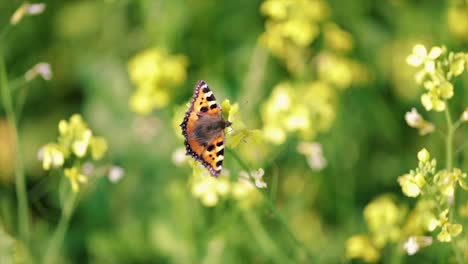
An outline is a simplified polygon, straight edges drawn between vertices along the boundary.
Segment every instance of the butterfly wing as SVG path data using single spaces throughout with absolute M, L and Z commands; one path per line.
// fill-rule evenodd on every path
M 215 138 L 207 148 L 203 151 L 202 158 L 204 166 L 208 168 L 210 172 L 213 176 L 217 176 L 221 173 L 222 169 L 222 166 L 224 158 L 224 133 L 222 133 L 219 137 Z
M 194 136 L 195 128 L 200 119 L 206 116 L 217 117 L 221 118 L 221 110 L 217 102 L 213 93 L 209 88 L 206 82 L 200 80 L 195 87 L 193 97 L 188 110 L 181 125 L 182 133 L 185 138 L 186 153 L 202 163 L 208 169 L 213 176 L 218 176 L 222 169 L 222 164 L 224 157 L 224 134 L 222 130 L 220 135 L 216 137 L 206 145 L 196 139 L 198 138 Z

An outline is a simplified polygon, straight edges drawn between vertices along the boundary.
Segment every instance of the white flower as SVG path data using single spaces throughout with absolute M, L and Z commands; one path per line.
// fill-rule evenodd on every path
M 467 122 L 468 120 L 468 108 L 466 108 L 464 112 L 462 114 L 460 118 L 461 122 Z
M 113 183 L 117 183 L 118 182 L 122 179 L 124 175 L 124 169 L 118 166 L 112 166 L 109 171 L 108 175 L 108 179 Z
M 263 180 L 264 172 L 263 168 L 260 168 L 256 171 L 251 172 L 251 177 L 255 179 L 255 184 L 257 187 L 258 188 L 266 188 L 267 186 L 267 185 Z
M 404 244 L 403 247 L 409 255 L 414 255 L 418 250 L 419 252 L 420 247 L 418 243 L 416 241 L 415 237 L 411 236 Z
M 29 70 L 25 73 L 25 79 L 29 81 L 33 79 L 37 76 L 40 75 L 45 81 L 51 80 L 53 75 L 51 67 L 49 63 L 42 62 L 35 65 Z
M 264 170 L 263 168 L 259 168 L 258 170 L 250 172 L 250 174 L 245 171 L 243 171 L 239 172 L 239 181 L 249 184 L 251 184 L 253 185 L 249 178 L 251 178 L 253 179 L 256 187 L 259 188 L 266 188 L 268 184 L 263 181 L 264 172 Z
M 16 10 L 10 19 L 10 24 L 14 25 L 18 24 L 25 15 L 36 15 L 40 14 L 45 10 L 46 6 L 44 3 L 38 3 L 32 4 L 25 2 Z
M 32 15 L 36 15 L 40 14 L 45 10 L 46 6 L 46 4 L 42 3 L 35 3 L 33 4 L 28 4 L 27 10 L 27 14 Z
M 175 165 L 179 166 L 183 164 L 187 161 L 188 155 L 187 157 L 185 148 L 178 148 L 173 152 L 172 157 L 172 161 Z
M 425 122 L 423 126 L 419 128 L 419 133 L 421 136 L 431 133 L 435 130 L 435 126 L 431 123 L 429 122 Z
M 316 142 L 300 142 L 297 148 L 298 152 L 305 155 L 307 159 L 307 161 L 310 167 L 315 170 L 321 170 L 326 167 L 327 163 L 326 159 L 323 155 L 323 151 L 322 146 L 320 143 Z
M 40 161 L 42 161 L 44 157 L 44 147 L 41 147 L 38 152 L 37 155 L 37 159 Z
M 406 112 L 405 117 L 405 119 L 407 123 L 410 127 L 417 128 L 424 122 L 424 119 L 422 117 L 414 107 L 413 107 L 410 112 Z
M 403 247 L 408 254 L 409 255 L 413 255 L 419 251 L 422 247 L 424 247 L 428 246 L 432 244 L 432 237 L 424 236 L 412 236 L 404 243 Z
M 410 127 L 418 129 L 420 135 L 425 135 L 430 133 L 434 131 L 435 129 L 434 125 L 432 123 L 428 122 L 421 116 L 417 110 L 413 107 L 410 112 L 406 112 L 405 117 L 405 119 L 407 123 Z

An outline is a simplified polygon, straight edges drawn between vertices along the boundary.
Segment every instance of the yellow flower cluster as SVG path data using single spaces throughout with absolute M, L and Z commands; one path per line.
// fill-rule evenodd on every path
M 468 41 L 468 5 L 463 1 L 450 1 L 450 6 L 447 10 L 447 24 L 450 31 L 455 37 L 461 40 Z
M 140 114 L 149 114 L 152 110 L 164 107 L 169 103 L 171 94 L 171 88 L 184 82 L 186 78 L 186 74 L 187 60 L 185 56 L 181 55 L 171 56 L 161 49 L 153 48 L 142 52 L 131 58 L 128 64 L 128 70 L 130 78 L 137 87 L 137 89 L 130 99 L 130 106 L 132 110 Z
M 392 198 L 388 196 L 380 196 L 367 205 L 364 210 L 364 215 L 368 228 L 372 235 L 372 240 L 378 248 L 382 248 L 389 242 L 396 242 L 400 236 L 400 226 L 406 213 L 406 210 L 397 206 Z
M 350 259 L 361 259 L 368 263 L 373 263 L 378 261 L 380 257 L 380 253 L 379 251 L 372 242 L 370 238 L 366 235 L 355 235 L 351 237 L 346 241 L 346 257 Z
M 377 262 L 380 258 L 380 253 L 389 243 L 401 245 L 408 255 L 413 255 L 423 248 L 432 244 L 432 237 L 424 236 L 424 232 L 432 231 L 439 226 L 448 231 L 442 233 L 442 238 L 446 239 L 446 233 L 448 233 L 453 236 L 458 234 L 460 225 L 448 223 L 447 219 L 442 217 L 447 215 L 445 214 L 441 215 L 441 218 L 437 218 L 433 212 L 437 207 L 435 201 L 431 200 L 418 200 L 415 208 L 408 214 L 406 207 L 397 205 L 393 199 L 388 195 L 384 195 L 377 198 L 365 207 L 364 211 L 364 215 L 368 228 L 370 234 L 361 234 L 355 235 L 349 238 L 346 243 L 346 256 L 351 259 L 357 258 L 369 263 Z
M 460 224 L 454 224 L 450 223 L 448 217 L 449 209 L 445 210 L 439 214 L 439 218 L 432 221 L 430 227 L 431 231 L 440 226 L 441 230 L 437 236 L 437 239 L 442 242 L 450 242 L 452 238 L 457 236 L 461 233 L 462 229 L 462 225 Z
M 368 262 L 375 262 L 379 260 L 380 256 L 380 250 L 384 248 L 387 243 L 400 241 L 401 235 L 401 225 L 406 214 L 406 210 L 396 205 L 393 199 L 389 195 L 384 195 L 377 198 L 367 205 L 364 210 L 364 217 L 371 235 L 366 235 L 362 234 L 353 236 L 348 239 L 346 243 L 346 256 L 351 259 L 358 258 Z
M 288 0 L 266 0 L 261 7 L 261 12 L 268 17 L 265 27 L 266 29 L 260 38 L 260 42 L 274 54 L 286 62 L 290 70 L 295 71 L 304 64 L 304 58 L 307 53 L 307 48 L 318 36 L 320 32 L 318 24 L 329 16 L 329 7 L 323 0 L 298 0 L 294 1 Z
M 451 238 L 458 235 L 462 229 L 462 225 L 450 223 L 447 216 L 449 212 L 451 202 L 454 198 L 455 188 L 457 184 L 467 191 L 468 189 L 467 174 L 456 168 L 449 170 L 436 170 L 436 159 L 431 159 L 430 154 L 426 149 L 422 149 L 418 154 L 419 164 L 417 168 L 409 173 L 399 177 L 398 181 L 405 195 L 409 197 L 421 197 L 422 199 L 418 210 L 419 214 L 425 216 L 422 221 L 425 226 L 424 230 L 433 231 L 438 227 L 442 228 L 437 237 L 439 241 L 445 242 L 449 242 Z
M 241 172 L 237 181 L 230 181 L 229 176 L 229 171 L 223 170 L 222 174 L 217 178 L 212 177 L 205 168 L 196 165 L 195 163 L 191 185 L 193 196 L 200 199 L 203 205 L 209 207 L 216 206 L 221 198 L 231 198 L 239 202 L 239 206 L 242 208 L 247 208 L 254 205 L 259 201 L 260 195 L 255 187 L 264 188 L 267 186 L 262 179 L 264 173 L 263 168 L 250 173 L 250 175 L 245 172 Z
M 279 83 L 274 89 L 271 95 L 263 105 L 261 109 L 261 113 L 264 124 L 263 132 L 265 140 L 277 144 L 283 143 L 286 139 L 289 132 L 298 132 L 303 140 L 313 139 L 317 132 L 324 131 L 329 128 L 335 117 L 335 102 L 336 92 L 323 82 L 314 81 L 302 84 L 293 84 L 289 82 Z
M 429 50 L 424 46 L 420 44 L 414 46 L 412 54 L 407 57 L 407 63 L 411 66 L 419 68 L 419 66 L 423 68 L 417 72 L 415 76 L 416 81 L 419 85 L 423 85 L 426 91 L 421 97 L 421 102 L 427 111 L 434 110 L 439 112 L 446 110 L 446 101 L 454 96 L 453 85 L 451 82 L 454 77 L 461 75 L 464 71 L 466 62 L 468 59 L 468 55 L 462 52 L 456 53 L 452 52 L 448 52 L 446 48 L 435 46 Z
M 42 165 L 45 170 L 49 170 L 52 168 L 58 168 L 65 167 L 64 172 L 65 176 L 69 178 L 73 190 L 78 192 L 80 183 L 85 183 L 87 178 L 81 174 L 79 165 L 88 159 L 99 160 L 103 157 L 107 150 L 107 143 L 105 138 L 93 136 L 92 132 L 79 114 L 76 114 L 70 117 L 69 121 L 61 120 L 58 125 L 59 135 L 57 142 L 47 144 L 40 149 L 39 157 L 42 161 Z

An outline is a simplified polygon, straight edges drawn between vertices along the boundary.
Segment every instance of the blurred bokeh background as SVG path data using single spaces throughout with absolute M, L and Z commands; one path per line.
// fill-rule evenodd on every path
M 346 240 L 354 234 L 368 232 L 362 210 L 372 200 L 385 194 L 407 211 L 414 203 L 403 196 L 396 179 L 417 165 L 416 153 L 424 146 L 443 161 L 444 142 L 436 133 L 422 136 L 404 122 L 404 113 L 415 107 L 437 126 L 445 124 L 442 114 L 425 112 L 420 103 L 421 88 L 414 81 L 415 70 L 405 63 L 415 44 L 421 43 L 428 47 L 445 45 L 449 50 L 466 52 L 468 45 L 468 5 L 467 1 L 367 0 L 340 1 L 336 0 L 238 0 L 234 1 L 148 0 L 46 1 L 43 14 L 23 17 L 17 25 L 9 25 L 11 17 L 22 1 L 0 1 L 0 32 L 7 31 L 0 39 L 9 79 L 12 83 L 39 62 L 49 62 L 54 76 L 48 81 L 38 78 L 26 83 L 13 95 L 18 97 L 27 90 L 19 125 L 21 149 L 24 158 L 32 232 L 31 256 L 39 258 L 61 215 L 59 191 L 60 171 L 44 171 L 38 157 L 40 147 L 57 139 L 57 122 L 79 112 L 94 133 L 107 139 L 108 151 L 102 164 L 113 164 L 124 169 L 124 177 L 116 182 L 100 177 L 84 185 L 61 250 L 60 263 L 307 263 L 344 263 L 349 261 L 345 251 Z M 225 164 L 230 176 L 224 179 L 230 194 L 217 190 L 206 196 L 217 183 L 200 177 L 181 156 L 183 143 L 178 127 L 196 83 L 200 79 L 207 81 L 219 101 L 228 100 L 239 105 L 237 129 L 243 136 L 233 150 L 252 170 L 262 168 L 268 188 L 254 191 L 257 195 L 236 195 L 237 179 L 243 169 L 227 151 Z M 5 238 L 17 236 L 16 202 L 14 179 L 14 150 L 3 108 L 0 108 L 0 222 Z M 443 245 L 410 257 L 398 251 L 401 246 L 396 243 L 380 250 L 381 263 L 432 263 L 449 258 L 450 248 Z M 450 110 L 457 115 L 466 107 L 468 99 L 468 79 L 466 74 L 457 80 Z M 290 230 L 275 215 L 257 192 L 264 192 L 282 215 Z M 466 148 L 455 157 L 463 171 L 468 171 Z M 309 248 L 312 259 L 299 244 Z M 466 128 L 459 136 L 460 141 L 466 137 Z

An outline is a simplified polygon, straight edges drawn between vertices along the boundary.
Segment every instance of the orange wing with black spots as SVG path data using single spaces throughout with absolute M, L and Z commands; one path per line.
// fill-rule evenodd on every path
M 209 115 L 220 115 L 220 109 L 216 101 L 216 99 L 213 93 L 209 88 L 206 82 L 200 80 L 195 88 L 194 93 L 189 111 L 192 109 L 192 111 L 200 114 Z
M 215 176 L 220 174 L 222 170 L 222 166 L 224 158 L 224 133 L 223 135 L 216 138 L 215 139 L 204 151 L 202 157 L 203 161 L 209 164 L 208 169 L 210 170 L 211 174 Z
M 187 154 L 199 161 L 207 168 L 213 176 L 218 176 L 222 169 L 222 165 L 224 158 L 224 128 L 230 125 L 230 122 L 225 121 L 222 117 L 220 108 L 213 93 L 204 81 L 199 81 L 195 88 L 192 100 L 189 108 L 185 115 L 182 124 L 181 122 L 182 133 L 185 138 L 185 143 Z

